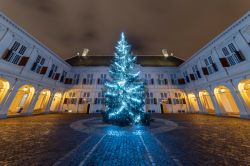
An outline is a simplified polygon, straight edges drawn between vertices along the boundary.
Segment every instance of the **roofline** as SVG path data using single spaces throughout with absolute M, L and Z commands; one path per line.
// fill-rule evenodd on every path
M 241 17 L 235 21 L 234 22 L 234 23 L 227 27 L 224 31 L 220 33 L 204 46 L 197 51 L 190 57 L 182 63 L 179 67 L 183 67 L 185 65 L 190 61 L 197 56 L 206 49 L 213 45 L 214 44 L 225 35 L 231 31 L 237 26 L 243 22 L 245 20 L 250 17 L 250 11 L 247 12 Z
M 53 55 L 61 62 L 69 67 L 73 67 L 71 65 L 67 63 L 64 59 L 59 56 L 54 52 L 51 50 L 46 46 L 38 40 L 33 36 L 26 31 L 21 27 L 14 22 L 13 20 L 8 17 L 2 12 L 0 10 L 0 17 L 1 17 L 6 21 L 9 23 L 15 28 L 23 34 L 28 37 L 32 40 L 38 45 L 40 46 Z
M 145 56 L 149 56 L 150 58 L 150 56 L 155 57 L 164 57 L 164 55 L 160 55 L 159 54 L 155 55 L 135 55 L 136 57 L 139 56 L 143 56 L 141 57 Z M 103 56 L 106 57 L 104 56 L 110 57 L 115 55 L 86 55 L 89 56 Z M 73 56 L 69 58 L 65 59 L 65 61 L 66 61 L 72 58 L 77 57 L 81 57 L 81 55 L 77 55 Z M 174 58 L 181 60 L 184 62 L 181 64 L 185 63 L 185 60 L 179 57 L 175 56 L 172 57 L 176 57 Z

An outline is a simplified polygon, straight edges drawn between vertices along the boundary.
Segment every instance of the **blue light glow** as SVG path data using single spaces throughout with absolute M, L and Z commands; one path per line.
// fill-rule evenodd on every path
M 137 123 L 141 123 L 145 113 L 143 109 L 145 104 L 145 88 L 143 82 L 139 78 L 140 72 L 136 66 L 135 61 L 136 63 L 136 58 L 131 51 L 131 47 L 126 40 L 124 33 L 121 33 L 121 37 L 117 44 L 114 58 L 112 63 L 109 68 L 109 74 L 111 79 L 105 83 L 105 93 L 106 107 L 106 111 L 104 115 L 104 121 L 118 124 L 123 123 L 128 124 L 126 125 Z

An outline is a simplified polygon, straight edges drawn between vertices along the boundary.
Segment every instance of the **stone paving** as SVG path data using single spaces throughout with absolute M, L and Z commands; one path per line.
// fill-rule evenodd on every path
M 102 123 L 99 115 L 69 114 L 52 114 L 38 116 L 0 119 L 0 165 L 20 165 L 24 166 L 39 165 L 45 166 L 50 165 L 119 165 L 218 165 L 250 165 L 250 121 L 242 119 L 234 118 L 217 117 L 206 115 L 184 114 L 177 114 L 153 115 L 155 120 L 150 127 L 139 126 L 129 127 L 120 127 L 108 125 Z

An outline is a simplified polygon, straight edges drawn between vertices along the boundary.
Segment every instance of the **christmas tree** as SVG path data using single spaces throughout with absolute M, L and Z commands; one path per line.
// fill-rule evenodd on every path
M 136 63 L 136 58 L 131 51 L 131 47 L 126 40 L 123 32 L 121 38 L 118 42 L 115 53 L 112 63 L 109 68 L 109 73 L 111 80 L 107 80 L 105 84 L 105 90 L 106 110 L 103 114 L 103 119 L 105 122 L 124 126 L 134 124 L 149 124 L 150 119 L 149 115 L 145 113 L 144 109 L 145 101 L 145 90 L 144 83 L 140 80 L 139 75 L 140 77 L 140 72 Z

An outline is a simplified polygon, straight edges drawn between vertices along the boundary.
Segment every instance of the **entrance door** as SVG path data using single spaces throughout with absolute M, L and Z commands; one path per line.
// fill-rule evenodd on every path
M 163 104 L 161 104 L 161 111 L 162 115 L 164 112 L 163 108 Z
M 90 104 L 88 104 L 87 109 L 87 114 L 89 114 Z
M 90 104 L 86 102 L 87 103 L 84 103 L 83 109 L 83 113 L 85 113 L 89 114 Z

